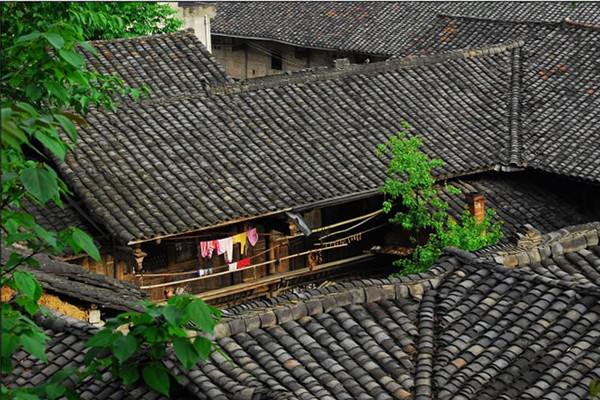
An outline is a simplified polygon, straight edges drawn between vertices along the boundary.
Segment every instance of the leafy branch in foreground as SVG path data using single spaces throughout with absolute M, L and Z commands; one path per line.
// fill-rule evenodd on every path
M 411 233 L 410 239 L 415 247 L 411 258 L 397 260 L 394 264 L 402 267 L 401 273 L 405 275 L 422 272 L 430 268 L 438 259 L 444 247 L 454 246 L 470 252 L 497 243 L 502 236 L 501 228 L 502 222 L 491 222 L 496 211 L 487 208 L 484 219 L 479 223 L 466 209 L 458 222 L 447 214 L 448 204 L 439 197 L 438 190 L 434 187 L 435 181 L 432 175 L 433 168 L 444 166 L 443 161 L 429 158 L 427 154 L 420 150 L 423 144 L 421 139 L 415 136 L 407 138 L 405 133 L 411 128 L 408 123 L 402 122 L 402 131 L 387 142 L 378 146 L 378 156 L 390 155 L 386 182 L 379 190 L 388 197 L 383 204 L 383 212 L 389 213 L 396 210 L 390 220 Z M 461 193 L 457 188 L 446 186 L 447 190 L 453 194 Z M 422 236 L 428 236 L 425 241 Z
M 151 388 L 162 394 L 169 395 L 170 381 L 169 376 L 178 379 L 160 362 L 167 353 L 168 345 L 172 344 L 175 355 L 186 371 L 201 360 L 205 361 L 216 344 L 205 336 L 205 332 L 212 335 L 215 327 L 221 316 L 221 312 L 200 299 L 190 295 L 183 295 L 170 298 L 165 306 L 159 306 L 149 301 L 142 303 L 145 309 L 143 313 L 127 312 L 107 321 L 105 328 L 87 341 L 86 346 L 90 347 L 84 362 L 89 366 L 88 373 L 97 373 L 104 368 L 111 372 L 112 376 L 119 377 L 128 387 L 141 379 Z M 123 327 L 127 330 L 126 334 L 122 333 Z

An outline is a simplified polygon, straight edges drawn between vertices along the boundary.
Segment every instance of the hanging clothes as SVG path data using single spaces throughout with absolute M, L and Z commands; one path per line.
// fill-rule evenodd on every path
M 237 262 L 232 262 L 234 263 L 230 263 L 229 266 L 228 270 L 230 271 L 234 271 L 237 270 Z
M 237 234 L 232 237 L 234 246 L 236 243 L 240 243 L 241 247 L 240 246 L 241 253 L 239 254 L 244 254 L 247 241 L 247 236 L 246 232 L 242 232 L 244 233 Z
M 258 234 L 256 228 L 252 228 L 246 232 L 247 238 L 251 245 L 254 246 L 255 246 L 258 241 Z
M 202 258 L 204 258 L 209 257 L 209 244 L 212 242 L 208 241 L 201 241 L 200 244 L 200 253 Z
M 232 261 L 233 257 L 233 238 L 231 237 L 221 239 L 217 240 L 218 244 L 218 250 L 217 254 L 219 255 L 223 254 L 225 259 L 225 263 L 230 263 Z
M 210 257 L 208 258 L 212 257 L 213 251 L 216 250 L 218 254 L 218 243 L 215 239 L 210 241 L 201 241 L 200 244 L 200 253 L 203 258 Z
M 250 258 L 246 258 L 239 260 L 237 263 L 237 268 L 240 269 L 250 266 Z

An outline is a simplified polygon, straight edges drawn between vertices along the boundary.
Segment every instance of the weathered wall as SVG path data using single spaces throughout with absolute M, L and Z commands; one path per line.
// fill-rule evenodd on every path
M 177 17 L 178 18 L 184 21 L 183 29 L 191 28 L 194 29 L 195 34 L 208 50 L 210 53 L 211 49 L 210 19 L 214 18 L 216 14 L 216 9 L 215 5 L 209 4 L 203 4 L 181 7 L 178 6 L 177 2 L 169 2 L 168 4 L 178 12 Z
M 324 66 L 333 66 L 333 59 L 348 58 L 353 63 L 363 63 L 368 57 L 364 55 L 313 49 L 307 49 L 269 41 L 250 40 L 216 36 L 212 36 L 212 54 L 224 67 L 227 72 L 234 78 L 241 79 L 260 77 L 298 71 L 309 67 Z M 271 52 L 277 52 L 282 55 L 282 70 L 271 69 Z M 375 61 L 372 56 L 370 61 Z

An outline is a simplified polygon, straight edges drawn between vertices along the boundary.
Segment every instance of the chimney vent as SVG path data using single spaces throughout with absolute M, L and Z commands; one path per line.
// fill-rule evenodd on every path
M 485 216 L 485 212 L 484 195 L 480 193 L 473 193 L 471 194 L 466 194 L 465 199 L 466 197 L 467 206 L 470 213 L 475 219 L 477 223 L 481 223 Z

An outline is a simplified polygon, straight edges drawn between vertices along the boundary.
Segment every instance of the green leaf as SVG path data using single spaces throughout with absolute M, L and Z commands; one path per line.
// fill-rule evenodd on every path
M 58 184 L 56 175 L 46 169 L 38 168 L 27 168 L 20 174 L 20 179 L 27 191 L 39 201 L 43 204 L 53 197 L 58 194 Z
M 59 35 L 55 33 L 45 33 L 41 35 L 51 44 L 51 45 L 57 49 L 61 49 L 63 46 L 65 42 L 63 38 Z
M 67 50 L 63 49 L 59 50 L 59 55 L 66 61 L 73 66 L 77 68 L 81 67 L 84 63 L 84 57 L 79 54 L 75 52 Z
M 163 307 L 163 314 L 165 318 L 170 324 L 175 325 L 175 326 L 179 324 L 179 322 L 183 316 L 183 312 L 175 307 L 173 306 L 168 305 Z
M 99 252 L 92 239 L 88 234 L 81 230 L 76 227 L 73 231 L 72 238 L 75 243 L 85 252 L 95 260 L 98 261 L 100 260 L 100 256 Z
M 34 277 L 29 273 L 24 271 L 16 270 L 13 275 L 17 289 L 29 297 L 33 299 L 36 293 L 36 281 Z
M 100 353 L 103 349 L 102 347 L 91 347 L 93 348 L 89 348 L 84 358 L 84 365 L 89 366 L 92 362 Z M 87 342 L 86 345 L 87 347 Z
M 64 386 L 56 384 L 49 384 L 45 386 L 45 389 L 46 393 L 50 399 L 55 399 L 61 396 L 65 393 L 66 389 Z
M 208 357 L 212 348 L 212 343 L 210 340 L 200 336 L 197 336 L 194 341 L 193 344 L 194 347 L 199 356 L 202 360 L 206 360 Z
M 47 359 L 45 353 L 45 342 L 38 337 L 34 337 L 25 334 L 20 337 L 23 347 L 27 352 L 41 360 L 47 363 Z
M 53 95 L 63 102 L 67 104 L 69 97 L 69 95 L 65 88 L 59 83 L 55 81 L 50 81 L 42 83 L 45 86 L 48 91 L 50 95 Z
M 163 394 L 169 397 L 169 389 L 170 385 L 168 376 L 163 365 L 157 362 L 155 362 L 143 368 L 142 373 L 143 379 L 146 384 L 151 388 L 158 392 Z
M 64 144 L 61 140 L 48 136 L 45 132 L 35 131 L 34 137 L 48 149 L 53 154 L 63 161 L 64 161 L 66 153 L 66 149 Z
M 41 35 L 39 31 L 35 31 L 28 34 L 24 35 L 20 37 L 16 40 L 16 43 L 24 42 L 25 41 L 29 41 L 37 38 Z
M 78 368 L 74 367 L 70 367 L 68 368 L 64 368 L 52 375 L 48 381 L 50 383 L 60 383 L 66 379 L 77 373 Z
M 128 359 L 138 350 L 139 344 L 136 338 L 130 335 L 126 335 L 118 338 L 112 343 L 113 353 L 116 358 L 122 363 L 124 361 Z
M 65 116 L 63 115 L 57 114 L 53 117 L 58 121 L 69 137 L 72 141 L 76 141 L 78 135 L 75 127 L 71 120 Z
M 20 343 L 19 337 L 7 332 L 3 332 L 1 338 L 2 336 L 2 356 L 7 358 L 11 356 L 17 349 L 19 347 Z
M 121 366 L 119 374 L 125 385 L 129 386 L 139 380 L 139 373 L 138 368 L 134 365 L 126 364 Z
M 186 317 L 191 321 L 195 322 L 200 328 L 206 332 L 212 335 L 215 327 L 216 323 L 208 306 L 205 302 L 200 299 L 196 299 L 196 300 L 190 303 L 186 308 Z
M 34 101 L 35 101 L 39 100 L 42 96 L 42 92 L 41 88 L 37 85 L 33 83 L 30 84 L 26 86 L 25 92 L 30 99 Z
M 85 344 L 86 347 L 100 347 L 100 348 L 109 346 L 113 342 L 117 336 L 122 335 L 119 333 L 114 333 L 109 330 L 102 330 L 89 339 Z
M 1 360 L 1 366 L 2 372 L 9 374 L 13 369 L 13 367 L 9 357 L 5 357 L 3 356 Z
M 83 41 L 79 41 L 78 44 L 84 49 L 90 52 L 91 54 L 96 55 L 97 55 L 97 51 L 96 50 L 89 42 Z
M 187 338 L 176 337 L 172 339 L 174 351 L 176 356 L 179 360 L 186 371 L 188 371 L 191 367 L 197 363 L 199 356 L 195 348 L 190 342 L 191 341 Z

